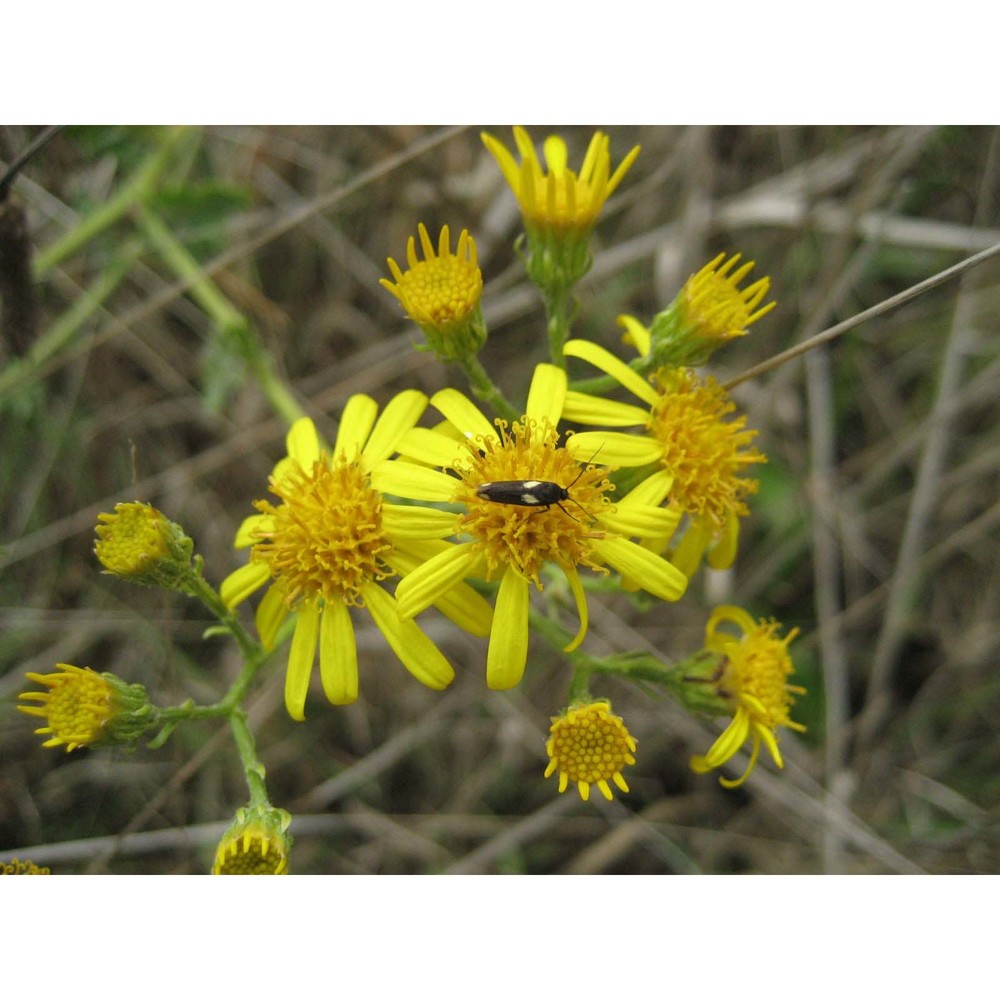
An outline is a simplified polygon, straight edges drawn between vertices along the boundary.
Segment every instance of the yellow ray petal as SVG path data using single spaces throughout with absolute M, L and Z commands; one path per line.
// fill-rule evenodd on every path
M 290 716 L 297 721 L 304 721 L 304 708 L 317 647 L 320 613 L 314 605 L 305 604 L 299 610 L 289 654 L 285 686 L 285 704 Z
M 526 664 L 528 645 L 528 615 L 530 604 L 529 582 L 508 566 L 501 580 L 496 602 L 487 658 L 487 683 L 489 688 L 495 690 L 505 690 L 516 686 L 522 678 Z
M 361 451 L 370 434 L 376 418 L 378 406 L 375 400 L 364 394 L 356 394 L 348 399 L 342 415 L 333 452 L 334 456 L 344 456 L 349 461 L 353 461 Z
M 396 603 L 391 596 L 376 583 L 369 581 L 362 586 L 362 592 L 366 607 L 391 648 L 414 677 L 427 686 L 435 690 L 444 690 L 454 678 L 454 670 L 441 652 L 414 622 L 401 620 Z
M 239 568 L 225 578 L 220 587 L 220 595 L 225 605 L 229 608 L 235 607 L 266 583 L 270 578 L 270 569 L 266 564 L 251 562 Z
M 440 472 L 410 463 L 391 460 L 381 463 L 371 471 L 371 485 L 381 493 L 418 500 L 437 502 L 451 502 L 460 484 L 459 480 Z
M 382 523 L 384 531 L 394 540 L 408 538 L 421 539 L 442 538 L 453 533 L 455 529 L 458 515 L 434 508 L 408 505 L 400 505 L 384 503 L 382 507 Z
M 644 466 L 658 461 L 662 454 L 662 446 L 654 438 L 609 431 L 590 431 L 571 435 L 566 442 L 566 449 L 577 459 L 584 462 L 599 453 L 601 463 L 626 467 Z
M 540 421 L 547 420 L 555 428 L 561 416 L 567 392 L 566 371 L 551 364 L 536 364 L 526 404 L 526 415 Z
M 469 570 L 478 557 L 476 543 L 467 542 L 450 546 L 407 575 L 397 586 L 396 599 L 400 616 L 405 619 L 411 618 L 432 604 L 443 594 L 469 574 Z
M 324 692 L 329 702 L 335 705 L 347 705 L 356 701 L 359 693 L 358 661 L 354 629 L 349 610 L 341 600 L 328 601 L 322 611 L 319 643 L 321 680 Z
M 658 396 L 652 385 L 644 378 L 619 359 L 602 347 L 589 341 L 576 339 L 568 341 L 564 347 L 564 354 L 569 357 L 576 357 L 589 362 L 614 378 L 639 399 L 651 406 L 656 403 Z
M 473 439 L 478 436 L 498 437 L 494 427 L 471 401 L 458 390 L 447 388 L 435 394 L 429 402 L 438 410 L 467 438 Z
M 414 426 L 427 407 L 429 397 L 417 390 L 407 390 L 395 396 L 386 406 L 374 426 L 362 451 L 365 469 L 369 469 L 383 460 L 388 459 L 393 452 L 400 437 Z
M 637 406 L 573 391 L 567 391 L 562 415 L 564 419 L 576 422 L 615 427 L 636 426 L 646 427 L 650 411 Z
M 607 538 L 593 543 L 595 552 L 622 575 L 634 579 L 646 591 L 665 600 L 674 601 L 683 596 L 687 586 L 687 577 L 663 558 L 624 538 Z
M 293 423 L 286 436 L 286 444 L 287 454 L 306 470 L 310 469 L 319 456 L 320 450 L 319 438 L 313 421 L 307 417 L 302 417 Z

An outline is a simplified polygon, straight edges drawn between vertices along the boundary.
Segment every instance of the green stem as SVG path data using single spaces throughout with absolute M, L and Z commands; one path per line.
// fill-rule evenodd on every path
M 575 311 L 575 300 L 570 287 L 555 286 L 542 289 L 545 303 L 551 363 L 565 369 L 564 345 L 569 338 L 572 316 Z
M 245 772 L 250 794 L 250 807 L 270 806 L 265 781 L 265 769 L 257 754 L 256 744 L 248 725 L 245 712 L 241 709 L 234 709 L 230 717 L 230 724 Z
M 73 255 L 96 236 L 116 223 L 136 206 L 142 204 L 155 190 L 162 176 L 172 159 L 178 143 L 189 134 L 190 128 L 183 126 L 175 126 L 166 130 L 161 145 L 152 152 L 126 183 L 106 202 L 80 221 L 78 225 L 61 239 L 36 256 L 34 269 L 36 278 L 44 277 L 62 262 Z
M 489 405 L 497 415 L 510 422 L 517 420 L 522 414 L 516 411 L 490 377 L 476 357 L 462 358 L 458 362 L 467 378 L 472 392 L 480 401 Z
M 140 228 L 174 273 L 188 285 L 191 295 L 202 308 L 218 330 L 245 358 L 250 370 L 277 414 L 290 425 L 305 414 L 290 389 L 278 375 L 251 322 L 229 300 L 219 289 L 215 281 L 206 274 L 199 263 L 153 211 L 143 206 L 139 215 Z

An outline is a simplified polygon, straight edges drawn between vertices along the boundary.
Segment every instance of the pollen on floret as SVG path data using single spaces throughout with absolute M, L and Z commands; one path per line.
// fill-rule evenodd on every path
M 342 457 L 333 462 L 323 455 L 308 471 L 294 463 L 279 480 L 271 477 L 269 490 L 283 502 L 277 506 L 266 500 L 254 502 L 258 510 L 272 519 L 267 526 L 259 528 L 251 559 L 269 564 L 272 576 L 281 583 L 287 605 L 294 608 L 304 600 L 340 600 L 349 605 L 361 605 L 361 588 L 366 581 L 383 579 L 392 574 L 380 557 L 392 547 L 383 530 L 381 497 L 359 465 Z
M 600 700 L 570 707 L 561 715 L 553 718 L 546 747 L 550 760 L 545 772 L 545 778 L 559 772 L 559 793 L 565 792 L 571 782 L 575 784 L 583 801 L 589 800 L 591 786 L 596 784 L 606 800 L 613 799 L 610 781 L 623 793 L 630 790 L 621 772 L 624 766 L 635 764 L 636 743 L 620 717 L 611 714 L 609 700 Z
M 689 369 L 660 369 L 655 378 L 659 392 L 649 415 L 649 430 L 662 447 L 661 464 L 675 476 L 671 500 L 689 515 L 708 519 L 716 529 L 722 528 L 731 516 L 744 516 L 750 512 L 744 498 L 757 492 L 759 482 L 742 474 L 749 465 L 765 462 L 767 458 L 750 444 L 758 432 L 746 429 L 746 416 L 730 420 L 723 419 L 737 408 L 728 394 L 711 378 L 703 382 Z

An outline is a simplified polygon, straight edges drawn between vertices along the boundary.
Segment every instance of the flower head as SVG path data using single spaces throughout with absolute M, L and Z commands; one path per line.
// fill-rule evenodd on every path
M 23 862 L 14 857 L 9 863 L 0 863 L 0 875 L 51 875 L 51 870 L 46 867 L 40 867 L 29 861 Z
M 611 705 L 607 699 L 593 702 L 571 706 L 560 715 L 553 718 L 546 749 L 550 760 L 545 772 L 545 778 L 559 772 L 559 793 L 565 792 L 571 780 L 575 784 L 583 801 L 588 801 L 591 784 L 596 784 L 606 800 L 613 799 L 610 780 L 624 793 L 630 790 L 621 772 L 624 766 L 635 764 L 636 743 L 620 717 L 611 714 Z
M 460 233 L 456 253 L 451 253 L 449 226 L 441 229 L 436 253 L 426 228 L 421 222 L 418 229 L 424 260 L 418 260 L 414 237 L 409 238 L 407 248 L 408 269 L 404 272 L 392 257 L 387 260 L 394 282 L 384 278 L 379 283 L 398 299 L 409 316 L 423 331 L 430 347 L 444 360 L 451 361 L 474 356 L 486 341 L 486 335 L 480 305 L 483 287 L 482 275 L 478 266 L 475 242 L 465 229 Z
M 18 697 L 23 700 L 40 704 L 17 705 L 19 711 L 45 720 L 47 724 L 34 732 L 49 737 L 42 746 L 49 747 L 65 746 L 67 753 L 79 747 L 133 742 L 154 723 L 147 695 L 141 684 L 127 685 L 113 675 L 60 662 L 56 672 L 45 674 L 30 672 L 26 674 L 29 679 L 44 686 L 48 690 L 23 692 Z
M 606 573 L 609 567 L 641 580 L 646 591 L 669 601 L 681 597 L 687 581 L 670 563 L 624 536 L 670 535 L 680 514 L 659 508 L 670 482 L 658 473 L 619 502 L 612 504 L 607 469 L 592 466 L 593 452 L 583 458 L 560 443 L 555 427 L 566 393 L 565 371 L 550 365 L 537 366 L 524 417 L 511 424 L 491 424 L 468 398 L 452 389 L 441 390 L 430 402 L 443 414 L 460 439 L 432 430 L 414 429 L 399 441 L 400 454 L 427 464 L 384 462 L 373 474 L 373 482 L 388 493 L 419 500 L 462 504 L 465 510 L 454 527 L 471 538 L 447 548 L 408 575 L 396 590 L 400 613 L 405 619 L 417 614 L 457 580 L 467 578 L 500 579 L 487 660 L 487 683 L 493 689 L 507 689 L 521 681 L 527 658 L 530 583 L 541 589 L 540 571 L 546 563 L 560 567 L 570 586 L 580 618 L 580 629 L 567 649 L 576 649 L 587 631 L 587 601 L 578 570 L 580 566 Z M 498 499 L 497 485 L 518 483 L 528 491 L 542 486 L 567 492 L 566 500 L 549 504 Z M 425 466 L 442 466 L 454 474 L 439 472 Z
M 610 167 L 610 138 L 599 131 L 593 135 L 578 174 L 567 167 L 567 145 L 561 137 L 552 134 L 544 142 L 544 154 L 547 170 L 543 168 L 527 131 L 518 126 L 513 129 L 515 144 L 521 158 L 520 164 L 500 141 L 488 133 L 482 133 L 482 140 L 497 161 L 508 184 L 517 197 L 526 225 L 537 230 L 558 233 L 588 233 L 594 226 L 606 200 L 615 191 L 639 153 L 640 147 L 634 147 L 612 174 Z
M 706 650 L 718 654 L 720 666 L 715 684 L 718 695 L 727 701 L 734 718 L 706 754 L 691 757 L 691 767 L 698 773 L 705 773 L 721 766 L 731 759 L 748 740 L 752 741 L 750 760 L 742 776 L 735 780 L 719 779 L 724 787 L 735 787 L 743 783 L 755 767 L 762 744 L 766 746 L 778 767 L 784 767 L 776 736 L 779 726 L 802 732 L 806 727 L 789 719 L 794 694 L 805 694 L 805 688 L 787 684 L 787 677 L 795 671 L 787 648 L 799 631 L 793 628 L 783 639 L 777 636 L 779 625 L 774 621 L 755 621 L 745 610 L 732 606 L 721 606 L 713 612 L 706 629 Z M 736 636 L 718 629 L 724 621 L 735 625 L 743 634 Z
M 584 448 L 603 440 L 603 454 L 621 466 L 641 466 L 656 462 L 672 476 L 670 503 L 689 518 L 688 528 L 675 552 L 674 560 L 689 576 L 695 572 L 705 550 L 709 549 L 709 563 L 718 569 L 730 565 L 735 557 L 739 520 L 750 512 L 744 499 L 757 491 L 758 482 L 744 474 L 747 467 L 767 460 L 752 444 L 756 431 L 746 429 L 746 416 L 727 419 L 736 408 L 728 394 L 711 378 L 703 381 L 687 368 L 660 368 L 651 384 L 606 350 L 588 341 L 576 340 L 566 343 L 565 354 L 585 359 L 608 373 L 646 404 L 647 409 L 579 393 L 568 393 L 565 416 L 570 419 L 615 426 L 645 424 L 645 436 L 617 433 L 582 433 L 574 437 L 574 448 Z
M 617 321 L 626 331 L 624 340 L 634 345 L 640 355 L 651 355 L 656 364 L 662 366 L 698 366 L 704 364 L 716 349 L 731 340 L 745 335 L 751 325 L 770 312 L 777 305 L 774 301 L 761 305 L 770 288 L 770 279 L 766 276 L 741 289 L 739 285 L 754 267 L 754 262 L 750 261 L 737 268 L 742 255 L 736 254 L 727 259 L 723 252 L 689 278 L 669 307 L 655 317 L 649 330 L 632 316 L 620 316 Z
M 286 811 L 266 806 L 252 806 L 238 810 L 236 819 L 223 836 L 218 846 L 212 872 L 216 875 L 287 875 L 291 838 L 286 832 L 292 818 Z
M 230 575 L 220 587 L 223 601 L 232 608 L 265 584 L 270 585 L 255 614 L 263 644 L 271 648 L 289 612 L 297 616 L 290 650 L 285 693 L 286 706 L 293 719 L 304 719 L 304 706 L 318 646 L 323 689 L 331 704 L 350 704 L 358 697 L 358 669 L 355 636 L 349 608 L 365 608 L 399 659 L 418 680 L 437 691 L 445 688 L 455 676 L 450 664 L 414 622 L 399 620 L 395 599 L 381 586 L 384 579 L 407 571 L 447 544 L 439 540 L 452 531 L 455 517 L 444 512 L 386 503 L 369 478 L 371 469 L 394 452 L 398 438 L 413 425 L 426 406 L 426 397 L 415 390 L 396 395 L 376 422 L 377 403 L 365 395 L 355 395 L 347 403 L 332 453 L 323 451 L 313 422 L 305 417 L 295 422 L 287 436 L 288 456 L 277 465 L 269 481 L 270 492 L 281 502 L 257 501 L 258 514 L 246 519 L 237 534 L 236 547 L 252 546 L 250 562 Z M 441 609 L 471 631 L 483 635 L 489 630 L 489 605 L 465 585 L 442 596 Z
M 532 280 L 543 289 L 571 287 L 590 267 L 589 238 L 605 202 L 619 185 L 639 153 L 639 146 L 634 147 L 612 174 L 610 164 L 610 138 L 599 131 L 592 137 L 579 172 L 569 169 L 566 143 L 560 136 L 549 136 L 544 143 L 545 170 L 537 155 L 530 137 L 522 127 L 514 127 L 513 134 L 520 161 L 497 139 L 485 132 L 481 136 L 484 144 L 497 161 L 520 206 L 529 246 L 527 268 Z
M 139 502 L 117 503 L 113 513 L 99 513 L 94 551 L 107 572 L 140 584 L 183 590 L 193 571 L 191 563 L 193 543 L 180 526 L 172 522 L 153 506 Z

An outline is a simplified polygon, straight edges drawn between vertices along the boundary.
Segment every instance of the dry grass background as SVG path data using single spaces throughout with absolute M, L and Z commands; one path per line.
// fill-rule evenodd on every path
M 803 629 L 792 651 L 807 694 L 794 715 L 810 727 L 804 738 L 784 733 L 785 771 L 764 762 L 738 792 L 688 770 L 689 753 L 706 750 L 715 731 L 660 697 L 609 682 L 603 688 L 640 743 L 629 795 L 583 803 L 542 778 L 548 717 L 563 706 L 568 670 L 536 637 L 525 682 L 508 695 L 484 689 L 484 644 L 427 615 L 427 628 L 454 662 L 459 678 L 444 695 L 422 689 L 387 651 L 370 621 L 359 625 L 362 700 L 345 710 L 312 696 L 304 725 L 284 714 L 280 659 L 262 678 L 249 703 L 274 802 L 295 814 L 293 870 L 320 873 L 450 872 L 993 872 L 1000 869 L 1000 694 L 998 606 L 998 264 L 994 259 L 734 390 L 769 458 L 733 573 L 698 578 L 679 605 L 637 608 L 621 596 L 594 596 L 588 648 L 597 653 L 643 648 L 678 657 L 698 646 L 709 607 L 729 601 Z M 194 602 L 102 576 L 91 552 L 95 515 L 122 500 L 150 500 L 189 530 L 215 584 L 241 562 L 230 541 L 282 449 L 283 428 L 253 381 L 240 379 L 205 315 L 153 251 L 141 250 L 105 307 L 53 358 L 19 382 L 0 405 L 0 855 L 18 852 L 59 872 L 203 872 L 246 786 L 225 726 L 185 725 L 161 751 L 43 751 L 29 721 L 12 709 L 25 672 L 72 661 L 146 684 L 157 704 L 216 700 L 239 667 L 231 642 L 200 638 L 209 621 Z M 431 356 L 409 350 L 415 334 L 377 280 L 419 222 L 470 229 L 479 246 L 490 335 L 483 362 L 515 398 L 546 351 L 541 304 L 511 250 L 519 216 L 474 128 L 205 128 L 183 162 L 183 184 L 206 197 L 163 208 L 179 236 L 213 271 L 230 300 L 251 319 L 303 405 L 328 435 L 347 396 L 462 384 Z M 700 264 L 721 250 L 744 252 L 769 276 L 779 307 L 711 367 L 722 381 L 1000 240 L 1000 147 L 996 130 L 974 128 L 616 127 L 610 131 L 614 163 L 636 142 L 643 152 L 597 228 L 595 267 L 581 285 L 577 334 L 614 346 L 618 312 L 650 318 Z M 40 251 L 110 199 L 159 137 L 153 130 L 74 130 L 62 134 L 27 167 L 15 186 Z M 65 260 L 40 285 L 43 330 L 64 314 L 128 248 L 138 229 L 128 218 Z M 7 163 L 37 130 L 0 128 L 0 159 Z M 560 129 L 579 158 L 591 129 Z

